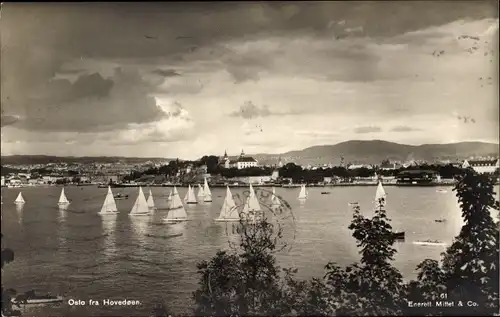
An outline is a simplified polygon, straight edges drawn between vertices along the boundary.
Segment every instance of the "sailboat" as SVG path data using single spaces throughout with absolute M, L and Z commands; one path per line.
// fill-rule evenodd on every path
M 169 204 L 170 203 L 172 199 L 173 192 L 171 189 L 167 198 L 167 203 Z
M 139 193 L 134 204 L 130 213 L 128 214 L 131 216 L 141 216 L 150 215 L 150 211 L 148 207 L 148 204 L 143 191 L 142 187 L 139 187 Z
M 202 201 L 204 200 L 205 196 L 204 190 L 202 186 L 199 183 L 198 186 L 198 191 L 197 198 Z
M 163 220 L 169 223 L 173 223 L 182 222 L 187 220 L 187 214 L 185 210 L 183 205 L 176 187 L 174 187 L 174 189 L 171 201 L 169 204 L 168 213 L 167 217 Z
M 375 201 L 377 205 L 379 204 L 379 200 L 382 199 L 383 199 L 382 205 L 385 206 L 385 202 L 387 195 L 384 188 L 383 187 L 382 182 L 379 181 L 378 184 L 376 191 L 375 197 Z
M 245 202 L 243 209 L 241 213 L 241 217 L 245 220 L 249 220 L 254 221 L 259 218 L 260 218 L 262 211 L 261 207 L 254 190 L 252 185 L 250 183 L 250 193 Z
M 206 177 L 204 180 L 204 186 L 203 190 L 205 195 L 204 196 L 204 202 L 212 202 L 212 196 Z
M 271 206 L 274 208 L 279 207 L 281 205 L 281 201 L 280 200 L 276 195 L 275 189 L 273 186 L 272 190 L 271 201 Z
M 224 201 L 218 218 L 215 219 L 215 221 L 222 222 L 238 221 L 240 220 L 240 216 L 238 212 L 238 209 L 235 202 L 231 192 L 228 186 L 227 185 L 226 196 Z
M 21 192 L 20 191 L 15 201 L 14 202 L 15 204 L 20 205 L 24 204 L 25 202 L 24 198 L 23 197 Z
M 184 200 L 186 204 L 196 204 L 198 203 L 196 199 L 195 192 L 194 194 L 194 190 L 189 184 L 188 188 L 188 192 L 187 190 L 186 196 Z
M 101 208 L 101 211 L 97 214 L 104 215 L 109 215 L 118 214 L 118 212 L 115 200 L 110 186 L 108 186 L 108 189 L 106 197 Z
M 301 187 L 300 192 L 298 196 L 298 199 L 306 199 L 307 197 L 307 193 L 305 184 L 302 184 Z
M 377 187 L 375 197 L 375 203 L 377 207 L 379 207 L 380 203 L 383 208 L 386 204 L 386 199 L 387 195 L 381 181 L 379 181 Z M 393 236 L 396 240 L 400 241 L 404 241 L 405 239 L 405 231 L 394 231 Z M 382 200 L 382 201 L 379 200 L 383 199 Z
M 173 192 L 169 203 L 168 205 L 168 209 L 176 209 L 183 208 L 183 206 L 180 196 L 176 187 L 174 186 Z
M 58 203 L 58 205 L 64 207 L 64 206 L 68 206 L 70 203 L 65 194 L 64 187 L 62 189 Z
M 152 210 L 156 209 L 154 202 L 152 192 L 150 188 L 149 191 L 149 195 L 147 201 L 148 208 Z

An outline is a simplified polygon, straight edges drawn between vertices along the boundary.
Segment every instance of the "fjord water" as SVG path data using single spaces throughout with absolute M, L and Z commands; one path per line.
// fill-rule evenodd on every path
M 213 202 L 186 206 L 189 222 L 171 225 L 160 222 L 166 215 L 167 198 L 170 188 L 157 187 L 152 189 L 158 211 L 152 216 L 132 217 L 128 215 L 137 196 L 138 188 L 114 189 L 115 193 L 129 194 L 129 199 L 116 201 L 120 214 L 116 216 L 97 216 L 108 189 L 92 187 L 65 187 L 66 195 L 72 202 L 67 211 L 61 211 L 56 207 L 61 187 L 21 188 L 27 204 L 19 211 L 13 202 L 21 189 L 3 188 L 2 223 L 3 245 L 14 250 L 16 260 L 5 268 L 3 276 L 4 288 L 12 287 L 22 292 L 32 289 L 64 295 L 66 300 L 61 306 L 33 307 L 27 312 L 31 316 L 87 316 L 148 315 L 151 311 L 153 303 L 163 302 L 175 313 L 189 313 L 192 292 L 197 288 L 196 262 L 208 260 L 220 249 L 228 249 L 227 224 L 212 221 L 218 216 L 225 194 L 225 188 L 212 188 Z M 334 261 L 344 266 L 359 259 L 357 245 L 348 228 L 353 215 L 348 203 L 358 201 L 364 214 L 370 217 L 374 206 L 375 187 L 362 187 L 308 188 L 308 200 L 302 204 L 296 199 L 300 188 L 277 188 L 276 193 L 290 204 L 293 217 L 279 216 L 284 225 L 285 235 L 289 248 L 277 255 L 280 267 L 297 267 L 300 278 L 321 277 L 327 261 Z M 406 231 L 406 242 L 396 244 L 398 252 L 394 263 L 406 278 L 414 278 L 416 265 L 425 258 L 438 259 L 444 248 L 414 245 L 412 240 L 437 239 L 450 243 L 460 230 L 462 219 L 455 194 L 449 187 L 445 193 L 437 192 L 435 187 L 386 187 L 388 215 L 395 230 Z M 77 300 L 129 299 L 142 301 L 142 306 L 69 306 L 66 301 L 71 298 Z M 184 197 L 188 188 L 179 188 L 180 197 Z M 244 189 L 232 189 L 233 194 L 243 194 Z M 447 218 L 447 223 L 435 223 L 438 218 Z M 330 195 L 321 195 L 324 190 L 331 191 Z

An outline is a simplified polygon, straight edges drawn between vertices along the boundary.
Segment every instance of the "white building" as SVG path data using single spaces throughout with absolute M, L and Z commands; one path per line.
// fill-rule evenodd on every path
M 462 168 L 467 168 L 471 167 L 474 170 L 479 173 L 493 173 L 500 167 L 499 160 L 500 159 L 495 159 L 491 160 L 465 160 L 462 165 Z
M 229 160 L 229 159 L 226 152 L 223 158 L 225 168 L 232 168 L 243 169 L 251 167 L 257 167 L 259 162 L 255 159 L 251 157 L 245 156 L 245 154 L 243 150 L 237 160 Z

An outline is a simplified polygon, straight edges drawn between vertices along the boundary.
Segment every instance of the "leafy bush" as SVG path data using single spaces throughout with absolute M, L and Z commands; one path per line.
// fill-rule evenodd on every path
M 358 243 L 361 255 L 360 262 L 341 268 L 333 262 L 328 263 L 324 279 L 313 279 L 309 281 L 299 281 L 294 276 L 296 269 L 285 269 L 282 277 L 274 254 L 276 250 L 276 239 L 271 239 L 274 228 L 265 220 L 253 225 L 240 223 L 240 237 L 239 252 L 219 251 L 210 262 L 203 261 L 198 266 L 200 276 L 199 289 L 194 293 L 195 307 L 194 314 L 202 316 L 286 315 L 316 316 L 403 315 L 493 315 L 498 312 L 499 281 L 498 277 L 499 249 L 498 229 L 490 216 L 490 209 L 500 206 L 493 198 L 494 179 L 489 175 L 479 174 L 467 169 L 454 189 L 458 198 L 465 224 L 452 244 L 443 255 L 442 262 L 426 259 L 417 266 L 418 273 L 417 280 L 405 283 L 400 272 L 391 263 L 396 252 L 392 245 L 396 241 L 384 208 L 385 200 L 379 200 L 373 217 L 367 219 L 361 215 L 359 206 L 355 206 L 353 220 L 349 227 Z M 423 302 L 432 301 L 434 307 L 410 308 L 409 302 Z M 435 301 L 454 301 L 455 307 L 436 307 Z M 277 238 L 282 237 L 278 231 Z

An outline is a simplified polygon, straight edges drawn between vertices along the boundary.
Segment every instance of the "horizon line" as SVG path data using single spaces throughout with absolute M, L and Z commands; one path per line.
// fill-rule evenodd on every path
M 341 142 L 334 144 L 330 144 L 314 145 L 310 146 L 300 149 L 296 150 L 292 150 L 282 153 L 265 153 L 245 154 L 248 155 L 282 155 L 291 152 L 302 151 L 314 147 L 330 146 L 334 146 L 345 143 L 352 142 L 383 142 L 390 143 L 398 145 L 416 147 L 430 145 L 453 145 L 467 143 L 479 143 L 495 145 L 500 145 L 500 142 L 482 141 L 470 141 L 472 140 L 464 141 L 453 142 L 443 143 L 424 143 L 416 145 L 395 142 L 378 139 L 373 139 L 371 140 L 350 140 Z M 95 156 L 91 155 L 86 156 L 62 155 L 40 154 L 12 154 L 10 155 L 1 155 L 0 157 L 27 156 L 52 157 L 59 158 L 112 158 L 135 159 L 156 159 L 173 160 L 177 159 L 187 161 L 194 161 L 187 159 L 182 159 L 179 157 L 156 157 L 146 156 L 142 157 L 132 156 L 115 156 L 99 155 Z M 223 155 L 206 154 L 203 156 L 216 156 L 218 157 Z M 237 155 L 227 155 L 230 156 L 239 156 Z

